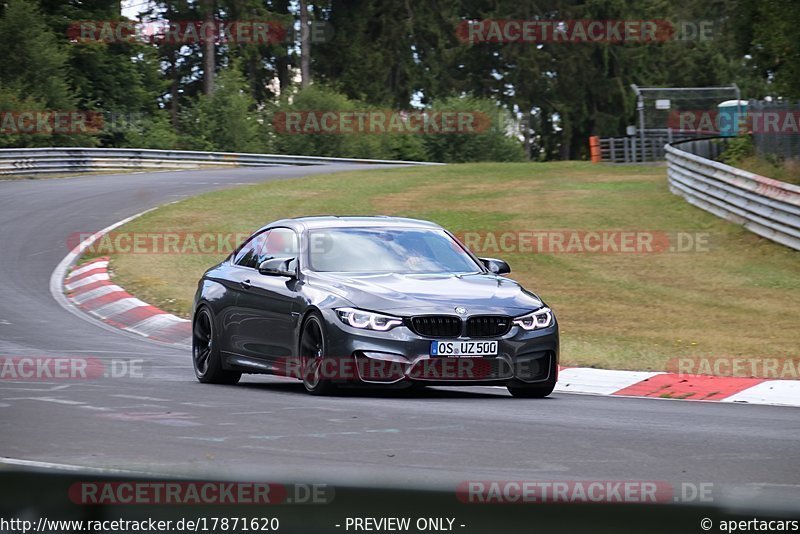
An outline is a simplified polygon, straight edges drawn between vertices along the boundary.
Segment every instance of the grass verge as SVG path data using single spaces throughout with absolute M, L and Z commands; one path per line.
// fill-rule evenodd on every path
M 775 161 L 755 156 L 752 156 L 742 159 L 734 164 L 735 167 L 780 181 L 796 185 L 800 185 L 800 160 L 795 159 L 791 159 L 783 161 Z

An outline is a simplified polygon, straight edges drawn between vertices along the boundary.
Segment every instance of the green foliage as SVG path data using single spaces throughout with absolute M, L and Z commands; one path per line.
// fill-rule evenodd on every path
M 403 108 L 409 105 L 414 87 L 420 75 L 419 66 L 414 64 L 412 49 L 416 44 L 413 38 L 416 26 L 423 23 L 424 17 L 409 18 L 410 14 L 424 8 L 425 2 L 408 2 L 393 0 L 378 2 L 371 0 L 331 0 L 328 21 L 335 30 L 329 42 L 312 48 L 312 69 L 316 78 L 329 84 L 334 83 L 347 97 L 383 107 Z
M 75 101 L 74 95 L 65 80 L 67 56 L 62 47 L 57 43 L 54 33 L 47 27 L 44 17 L 36 5 L 26 0 L 10 0 L 5 7 L 0 20 L 0 79 L 8 92 L 24 98 L 32 97 L 50 109 L 68 110 L 73 108 Z
M 761 80 L 769 80 L 773 95 L 793 99 L 800 99 L 800 11 L 796 0 L 738 0 L 734 17 L 735 41 L 738 46 L 737 51 L 741 54 L 748 54 L 752 57 L 748 65 L 754 75 Z
M 280 153 L 319 156 L 382 159 L 426 160 L 426 152 L 419 136 L 409 133 L 287 133 L 285 129 L 279 126 L 286 113 L 307 111 L 320 112 L 362 112 L 380 109 L 354 100 L 322 85 L 313 85 L 293 95 L 290 102 L 286 98 L 272 113 L 272 122 L 276 132 L 276 147 Z
M 154 114 L 130 120 L 121 119 L 114 127 L 122 131 L 122 139 L 117 142 L 115 146 L 134 148 L 159 149 L 168 150 L 180 148 L 180 138 L 171 124 L 165 111 L 159 111 Z
M 237 68 L 230 68 L 221 71 L 216 78 L 216 89 L 213 94 L 201 96 L 196 106 L 186 114 L 184 125 L 184 143 L 189 148 L 201 150 L 214 150 L 234 152 L 268 152 L 268 140 L 262 135 L 263 131 L 260 125 L 261 116 L 255 112 L 256 102 L 247 90 L 247 82 Z
M 402 132 L 380 133 L 361 132 L 348 134 L 338 133 L 320 133 L 312 129 L 311 133 L 288 133 L 280 125 L 286 113 L 307 111 L 320 112 L 353 112 L 390 111 L 349 99 L 343 95 L 323 86 L 315 85 L 296 93 L 290 102 L 285 102 L 276 108 L 273 114 L 273 122 L 276 127 L 276 146 L 280 152 L 294 154 L 340 157 L 438 161 L 445 162 L 482 161 L 519 161 L 523 157 L 519 142 L 508 135 L 506 128 L 510 123 L 509 115 L 490 100 L 473 98 L 456 98 L 444 99 L 425 110 L 434 124 L 441 126 L 445 121 L 436 116 L 443 112 L 460 112 L 474 120 L 475 133 L 466 129 L 462 132 L 449 134 L 435 133 L 418 133 L 410 122 L 406 121 Z
M 34 111 L 44 110 L 45 106 L 34 98 L 30 96 L 19 98 L 15 92 L 0 86 L 0 111 L 6 113 L 12 114 L 25 111 Z M 49 142 L 49 138 L 43 140 L 43 136 L 35 135 L 20 135 L 13 133 L 13 123 L 10 127 L 4 122 L 1 126 L 4 130 L 0 138 L 0 148 L 6 148 L 24 146 L 48 146 L 45 144 L 40 144 L 42 141 Z
M 747 158 L 752 157 L 755 153 L 755 148 L 751 136 L 747 135 L 741 135 L 730 140 L 724 152 L 720 155 L 719 160 L 724 163 L 730 165 L 735 166 Z
M 476 128 L 476 133 L 428 134 L 423 136 L 423 142 L 430 159 L 434 161 L 447 162 L 502 161 L 520 161 L 525 158 L 519 141 L 510 137 L 507 130 L 511 123 L 509 114 L 490 100 L 475 98 L 458 98 L 452 97 L 433 104 L 431 112 L 462 112 L 475 119 L 475 125 L 485 119 L 489 121 L 487 129 Z
M 201 43 L 72 43 L 66 31 L 75 20 L 121 21 L 119 0 L 7 0 L 0 3 L 0 82 L 5 110 L 83 110 L 128 117 L 93 136 L 4 136 L 2 146 L 82 145 L 179 147 L 220 150 L 273 151 L 337 156 L 439 160 L 443 161 L 514 160 L 521 158 L 518 137 L 525 133 L 528 159 L 585 159 L 589 135 L 618 135 L 635 120 L 635 104 L 629 84 L 675 87 L 739 85 L 744 98 L 779 97 L 800 99 L 800 11 L 795 0 L 591 0 L 549 0 L 535 4 L 513 0 L 440 0 L 431 3 L 400 0 L 307 0 L 315 24 L 333 29 L 311 47 L 312 87 L 297 93 L 297 3 L 291 0 L 215 0 L 209 4 L 184 0 L 154 0 L 146 3 L 149 17 L 156 20 L 201 20 L 201 5 L 212 5 L 217 21 L 269 21 L 287 30 L 286 40 L 271 43 L 225 42 L 215 47 L 217 92 L 201 97 L 204 63 Z M 483 135 L 285 135 L 274 131 L 272 120 L 279 110 L 407 110 L 420 105 L 433 110 L 479 107 L 504 118 Z M 484 20 L 665 20 L 675 24 L 712 22 L 711 36 L 640 43 L 530 43 L 463 42 L 459 31 L 467 21 Z

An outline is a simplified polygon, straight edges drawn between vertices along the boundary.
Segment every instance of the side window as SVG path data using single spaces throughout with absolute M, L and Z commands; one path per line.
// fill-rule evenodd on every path
M 248 241 L 238 252 L 234 260 L 234 264 L 245 267 L 256 268 L 259 264 L 260 252 L 270 232 L 268 231 L 257 235 Z
M 288 228 L 274 228 L 269 231 L 264 243 L 261 253 L 261 262 L 271 257 L 292 255 L 296 256 L 299 251 L 297 234 L 292 230 Z

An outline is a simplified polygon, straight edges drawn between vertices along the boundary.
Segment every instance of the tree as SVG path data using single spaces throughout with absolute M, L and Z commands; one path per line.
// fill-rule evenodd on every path
M 67 83 L 67 54 L 59 44 L 53 32 L 49 29 L 39 8 L 24 0 L 9 0 L 0 18 L 0 49 L 4 50 L 0 57 L 0 77 L 6 90 L 21 97 L 31 97 L 42 103 L 46 108 L 65 110 L 71 109 L 75 104 L 75 96 Z
M 215 38 L 207 33 L 204 37 L 202 46 L 203 54 L 203 93 L 210 96 L 214 91 L 216 43 Z M 201 0 L 201 11 L 203 16 L 204 28 L 212 28 L 216 27 L 214 0 Z
M 314 78 L 335 87 L 349 98 L 363 101 L 369 104 L 404 108 L 408 106 L 414 92 L 414 82 L 417 75 L 414 54 L 413 26 L 418 19 L 408 19 L 408 3 L 404 0 L 331 0 L 328 8 L 323 11 L 328 15 L 326 19 L 336 31 L 325 47 L 315 47 L 312 69 Z
M 255 102 L 248 92 L 248 84 L 235 64 L 230 68 L 220 71 L 215 81 L 215 91 L 210 95 L 202 95 L 195 107 L 188 112 L 184 126 L 186 134 L 185 138 L 188 148 L 237 152 L 262 152 L 268 148 L 268 143 L 255 110 Z
M 301 69 L 301 87 L 305 88 L 309 86 L 311 82 L 311 74 L 310 70 L 311 56 L 311 39 L 309 21 L 308 5 L 306 0 L 299 0 L 300 37 Z
M 737 52 L 752 57 L 750 68 L 754 70 L 758 77 L 769 81 L 771 86 L 768 90 L 771 95 L 800 100 L 800 10 L 795 0 L 738 0 L 737 9 L 732 13 L 734 34 L 736 38 Z

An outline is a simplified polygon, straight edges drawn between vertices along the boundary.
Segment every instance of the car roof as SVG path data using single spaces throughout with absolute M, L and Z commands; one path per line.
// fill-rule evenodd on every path
M 278 220 L 263 226 L 262 229 L 278 226 L 285 226 L 300 230 L 323 228 L 347 228 L 360 227 L 365 228 L 390 227 L 440 229 L 441 227 L 433 222 L 410 218 L 383 216 L 350 216 L 320 215 L 318 216 L 308 216 Z

